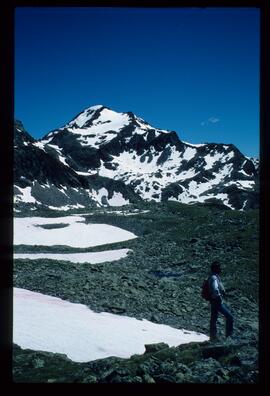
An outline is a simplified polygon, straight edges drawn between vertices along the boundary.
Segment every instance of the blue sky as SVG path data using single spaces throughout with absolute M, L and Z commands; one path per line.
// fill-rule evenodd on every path
M 259 157 L 259 81 L 260 11 L 255 8 L 119 8 L 97 7 L 79 8 L 25 7 L 16 9 L 15 30 L 15 117 L 21 120 L 30 134 L 38 139 L 50 131 L 62 126 L 85 108 L 98 104 L 102 104 L 118 112 L 132 111 L 156 127 L 176 131 L 182 140 L 192 143 L 214 142 L 235 144 L 244 155 Z

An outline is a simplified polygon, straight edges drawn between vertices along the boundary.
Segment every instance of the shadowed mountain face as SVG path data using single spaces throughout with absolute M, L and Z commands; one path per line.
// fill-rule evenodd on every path
M 213 203 L 233 209 L 258 208 L 258 160 L 246 157 L 233 145 L 211 143 L 194 145 L 181 141 L 175 132 L 155 128 L 131 112 L 119 113 L 98 104 L 85 110 L 64 126 L 49 133 L 37 142 L 24 129 L 21 123 L 15 123 L 15 185 L 19 187 L 15 190 L 17 209 L 22 205 L 61 207 L 85 207 L 93 205 L 105 205 L 118 206 L 143 200 L 156 202 L 172 200 L 184 203 L 193 203 L 198 202 Z
M 16 122 L 14 130 L 15 155 L 14 156 L 14 196 L 15 201 L 14 205 L 15 211 L 19 212 L 23 210 L 34 210 L 37 208 L 59 209 L 66 210 L 74 208 L 87 208 L 99 205 L 110 205 L 115 206 L 131 202 L 132 203 L 136 202 L 141 199 L 133 191 L 133 190 L 120 181 L 116 181 L 103 177 L 97 175 L 87 176 L 80 175 L 67 165 L 65 158 L 58 149 L 49 145 L 45 146 L 41 143 L 35 140 L 25 131 L 20 123 Z

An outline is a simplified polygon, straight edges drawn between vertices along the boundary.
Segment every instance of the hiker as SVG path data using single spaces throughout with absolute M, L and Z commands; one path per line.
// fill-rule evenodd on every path
M 220 279 L 221 267 L 219 261 L 214 261 L 211 266 L 211 276 L 209 277 L 210 297 L 211 308 L 210 329 L 210 340 L 212 341 L 217 340 L 217 319 L 219 313 L 223 314 L 226 320 L 226 337 L 231 337 L 233 332 L 233 317 L 227 306 L 223 303 L 222 299 L 225 295 L 225 290 Z

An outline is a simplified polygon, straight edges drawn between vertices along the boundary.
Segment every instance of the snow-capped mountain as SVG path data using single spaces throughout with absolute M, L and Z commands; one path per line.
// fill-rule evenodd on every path
M 140 197 L 135 194 L 133 190 L 120 181 L 116 181 L 95 175 L 87 178 L 77 173 L 70 167 L 65 164 L 65 159 L 57 149 L 48 145 L 45 146 L 41 143 L 32 138 L 25 130 L 21 122 L 16 121 L 14 128 L 14 147 L 15 151 L 14 160 L 14 207 L 15 211 L 19 212 L 23 209 L 30 209 L 43 208 L 67 210 L 74 208 L 85 208 L 100 205 L 106 205 L 117 206 L 139 201 Z
M 22 143 L 25 151 L 26 145 L 34 147 L 55 160 L 61 167 L 62 172 L 76 179 L 85 193 L 87 192 L 89 198 L 99 204 L 112 204 L 108 198 L 120 205 L 141 199 L 158 201 L 173 200 L 185 203 L 206 202 L 215 201 L 233 209 L 243 209 L 254 208 L 258 206 L 258 160 L 244 156 L 233 144 L 227 144 L 205 143 L 196 145 L 181 141 L 175 131 L 162 130 L 154 127 L 131 112 L 121 113 L 116 112 L 102 105 L 98 105 L 86 109 L 63 127 L 52 131 L 38 141 L 26 139 Z M 65 182 L 56 183 L 51 179 L 49 186 L 66 187 Z M 113 192 L 116 187 L 115 183 L 119 183 L 115 193 L 121 194 L 121 199 L 113 200 Z M 112 186 L 109 192 L 107 188 L 108 183 Z M 36 183 L 34 176 L 31 182 Z M 85 183 L 89 185 L 90 191 Z

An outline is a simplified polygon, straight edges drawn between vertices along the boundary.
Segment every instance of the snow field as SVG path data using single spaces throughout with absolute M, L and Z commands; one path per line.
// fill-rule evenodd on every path
M 105 224 L 84 224 L 84 218 L 79 216 L 62 216 L 64 217 L 50 218 L 34 217 L 14 218 L 14 245 L 18 245 L 22 244 L 29 245 L 40 245 L 44 246 L 61 245 L 65 245 L 73 247 L 89 247 L 128 240 L 138 237 L 135 234 L 117 227 Z M 41 225 L 52 224 L 60 224 L 62 223 L 68 226 L 60 228 L 44 229 Z
M 24 349 L 39 350 L 64 354 L 70 359 L 76 362 L 85 362 L 112 356 L 127 358 L 135 354 L 145 353 L 145 344 L 164 342 L 171 346 L 175 346 L 193 341 L 202 342 L 208 339 L 206 335 L 184 330 L 180 330 L 166 325 L 153 323 L 145 319 L 139 320 L 131 317 L 102 312 L 96 313 L 84 305 L 72 303 L 58 298 L 24 289 L 14 288 L 13 327 L 13 342 Z M 102 224 L 84 224 L 84 217 L 73 215 L 54 218 L 31 217 L 25 218 L 14 218 L 14 240 L 15 244 L 67 245 L 71 246 L 82 247 L 136 238 L 135 235 L 119 228 Z M 15 254 L 15 258 L 25 258 L 29 259 L 46 258 L 76 262 L 83 262 L 87 261 L 94 263 L 117 260 L 127 255 L 129 249 L 120 249 L 120 250 L 91 253 L 48 254 L 43 253 L 33 254 Z M 60 228 L 44 229 L 39 226 L 52 224 L 66 225 Z
M 132 250 L 128 249 L 122 249 L 118 250 L 111 250 L 99 252 L 74 253 L 67 253 L 63 254 L 53 253 L 18 253 L 13 255 L 14 259 L 30 259 L 28 260 L 43 259 L 62 260 L 77 263 L 85 263 L 94 264 L 106 262 L 110 262 L 118 260 L 127 256 L 127 254 Z
M 171 346 L 175 346 L 193 341 L 200 342 L 208 340 L 206 335 L 194 332 L 176 329 L 166 325 L 156 324 L 144 319 L 140 320 L 130 317 L 102 312 L 97 314 L 84 305 L 71 303 L 58 298 L 19 288 L 14 288 L 14 317 L 13 342 L 24 349 L 38 350 L 66 354 L 68 358 L 76 362 L 86 362 L 111 356 L 116 356 L 124 358 L 128 358 L 134 354 L 142 354 L 145 350 L 144 344 L 164 342 Z

